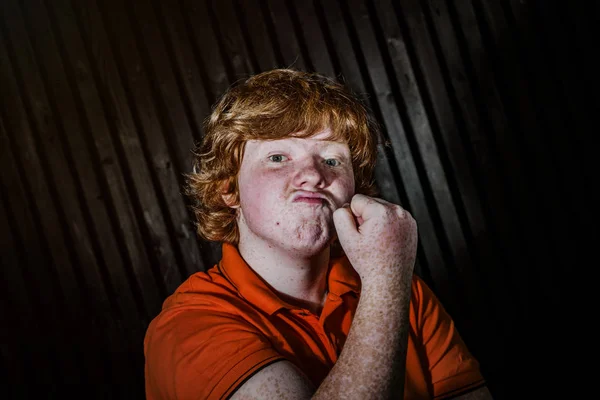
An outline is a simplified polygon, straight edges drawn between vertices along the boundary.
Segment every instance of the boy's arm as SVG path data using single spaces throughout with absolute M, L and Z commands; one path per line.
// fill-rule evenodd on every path
M 270 365 L 254 375 L 233 394 L 232 399 L 266 399 L 270 398 L 287 399 L 344 399 L 387 398 L 392 397 L 401 398 L 403 387 L 408 318 L 408 306 L 395 308 L 389 305 L 386 298 L 393 300 L 393 296 L 373 295 L 362 290 L 360 300 L 348 338 L 338 360 L 329 374 L 316 391 L 301 371 L 289 361 L 281 361 Z M 407 290 L 410 294 L 410 285 Z
M 412 277 L 416 253 L 417 233 L 415 220 L 403 209 L 386 201 L 361 195 L 355 195 L 350 208 L 341 208 L 334 213 L 334 220 L 340 242 L 350 261 L 361 277 L 361 296 L 348 337 L 338 360 L 328 375 L 315 391 L 306 377 L 291 362 L 283 361 L 274 363 L 254 375 L 235 392 L 232 399 L 261 399 L 270 398 L 293 399 L 316 399 L 355 398 L 360 399 L 403 398 L 409 321 L 409 310 Z

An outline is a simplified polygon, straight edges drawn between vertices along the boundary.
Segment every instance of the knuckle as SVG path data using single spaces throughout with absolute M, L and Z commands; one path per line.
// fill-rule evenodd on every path
M 409 222 L 410 220 L 410 224 L 413 229 L 413 230 L 417 231 L 418 227 L 417 221 L 414 218 L 410 217 Z
M 396 211 L 391 207 L 381 205 L 381 210 L 383 214 L 387 219 L 391 219 L 395 217 L 396 215 Z
M 393 205 L 392 208 L 398 216 L 403 217 L 407 214 L 407 213 L 405 209 L 398 205 Z

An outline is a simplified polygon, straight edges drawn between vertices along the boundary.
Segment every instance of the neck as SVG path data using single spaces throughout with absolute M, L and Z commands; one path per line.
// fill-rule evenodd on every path
M 317 253 L 308 255 L 280 248 L 256 238 L 241 237 L 238 247 L 240 254 L 249 266 L 277 291 L 281 298 L 292 305 L 306 308 L 318 315 L 324 303 L 327 287 L 327 276 L 330 254 L 329 246 Z

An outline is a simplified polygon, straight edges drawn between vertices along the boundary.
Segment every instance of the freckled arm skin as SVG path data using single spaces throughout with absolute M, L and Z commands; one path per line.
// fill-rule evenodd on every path
M 402 279 L 390 274 L 382 275 L 380 279 L 363 284 L 360 301 L 345 345 L 340 357 L 327 377 L 314 395 L 312 399 L 331 399 L 335 398 L 352 399 L 401 399 L 403 395 L 409 320 L 409 307 L 411 288 L 412 269 L 407 268 Z
M 372 399 L 403 398 L 405 369 L 409 322 L 409 308 L 412 277 L 416 253 L 417 230 L 415 221 L 404 209 L 383 200 L 355 194 L 350 207 L 336 210 L 334 217 L 339 240 L 350 261 L 361 277 L 362 286 L 360 299 L 348 337 L 338 360 L 328 375 L 316 390 L 304 375 L 291 362 L 283 361 L 271 365 L 258 372 L 235 392 L 232 399 Z

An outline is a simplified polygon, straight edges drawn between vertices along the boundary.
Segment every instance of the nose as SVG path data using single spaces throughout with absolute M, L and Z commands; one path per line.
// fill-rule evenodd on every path
M 295 174 L 293 182 L 294 186 L 298 188 L 309 188 L 313 187 L 318 188 L 323 188 L 326 184 L 326 177 L 323 165 L 317 160 L 311 158 L 298 165 L 298 168 Z

